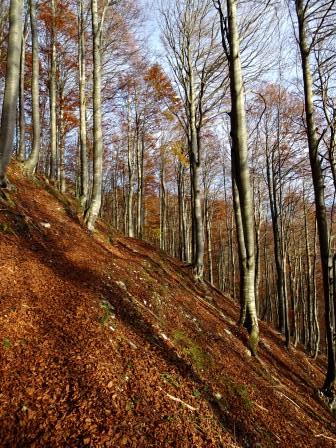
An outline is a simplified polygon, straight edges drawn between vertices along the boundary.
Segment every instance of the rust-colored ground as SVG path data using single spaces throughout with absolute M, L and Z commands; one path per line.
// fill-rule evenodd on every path
M 15 167 L 10 176 L 17 190 L 7 194 L 7 201 L 0 201 L 0 447 L 184 447 L 336 447 L 336 428 L 334 420 L 315 394 L 315 389 L 323 383 L 323 362 L 316 363 L 296 350 L 286 351 L 280 335 L 261 323 L 262 341 L 258 358 L 252 358 L 246 347 L 245 333 L 236 327 L 237 307 L 227 298 L 207 285 L 195 286 L 186 267 L 145 243 L 109 232 L 102 225 L 94 237 L 80 225 L 69 199 L 59 200 L 42 181 L 31 182 L 21 176 Z

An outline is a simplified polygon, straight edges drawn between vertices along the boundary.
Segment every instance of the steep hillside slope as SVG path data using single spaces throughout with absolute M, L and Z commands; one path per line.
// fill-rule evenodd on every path
M 323 380 L 323 367 L 296 350 L 286 351 L 280 336 L 261 323 L 262 340 L 258 358 L 252 358 L 246 346 L 245 333 L 235 326 L 239 311 L 231 300 L 207 285 L 194 285 L 186 267 L 145 243 L 123 237 L 101 226 L 93 237 L 79 223 L 72 200 L 60 197 L 41 181 L 28 181 L 14 168 L 10 177 L 17 190 L 7 193 L 7 200 L 0 201 L 0 446 L 5 447 L 264 447 L 331 447 L 336 445 L 336 428 L 334 420 L 313 391 Z

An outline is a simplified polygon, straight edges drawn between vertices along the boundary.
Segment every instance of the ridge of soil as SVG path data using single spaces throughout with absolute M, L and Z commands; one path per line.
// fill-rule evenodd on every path
M 7 447 L 244 447 L 336 447 L 336 421 L 314 391 L 323 383 L 325 360 L 314 361 L 297 349 L 286 350 L 281 336 L 264 323 L 260 323 L 262 337 L 257 358 L 251 357 L 245 332 L 237 326 L 238 308 L 232 300 L 207 284 L 195 284 L 186 266 L 145 242 L 125 237 L 100 222 L 94 236 L 88 232 L 77 217 L 75 200 L 61 195 L 41 179 L 30 180 L 22 176 L 17 165 L 12 165 L 9 177 L 16 191 L 4 192 L 5 198 L 0 201 L 0 447 Z

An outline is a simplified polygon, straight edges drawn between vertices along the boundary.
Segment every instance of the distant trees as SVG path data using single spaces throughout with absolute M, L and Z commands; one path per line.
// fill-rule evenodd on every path
M 22 22 L 23 0 L 11 0 L 9 14 L 9 30 L 8 39 L 7 62 L 5 84 L 2 109 L 0 133 L 0 187 L 6 187 L 7 183 L 6 176 L 6 171 L 13 149 L 16 115 L 16 105 L 18 97 L 19 88 L 20 66 L 20 60 L 22 36 Z
M 185 134 L 188 146 L 191 182 L 192 214 L 192 261 L 194 269 L 195 278 L 203 280 L 204 262 L 204 227 L 202 209 L 201 184 L 201 174 L 203 154 L 202 147 L 202 133 L 207 121 L 214 117 L 218 106 L 222 98 L 224 85 L 226 80 L 223 73 L 225 69 L 223 56 L 220 50 L 219 32 L 214 21 L 214 15 L 212 9 L 212 2 L 203 0 L 191 1 L 187 0 L 182 2 L 178 1 L 162 8 L 164 42 L 166 46 L 168 61 L 172 70 L 180 97 L 183 105 L 182 114 L 177 115 Z

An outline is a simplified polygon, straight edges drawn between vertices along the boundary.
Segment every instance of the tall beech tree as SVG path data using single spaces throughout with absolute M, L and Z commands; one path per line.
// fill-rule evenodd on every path
M 11 0 L 9 14 L 9 29 L 7 55 L 7 63 L 4 94 L 1 119 L 0 136 L 0 187 L 7 187 L 6 172 L 7 168 L 13 149 L 14 136 L 15 132 L 16 110 L 19 89 L 20 69 L 20 60 L 22 37 L 23 30 L 22 25 L 23 0 Z
M 219 12 L 222 36 L 223 48 L 227 56 L 229 67 L 231 103 L 231 110 L 230 114 L 232 147 L 231 153 L 232 169 L 232 180 L 238 245 L 241 276 L 241 306 L 240 323 L 246 327 L 250 335 L 250 342 L 252 353 L 256 354 L 259 337 L 259 328 L 256 308 L 255 285 L 255 255 L 254 224 L 253 219 L 254 215 L 248 161 L 248 149 L 245 106 L 244 90 L 240 56 L 239 35 L 237 19 L 237 0 L 226 0 L 227 16 L 220 0 L 216 6 Z
M 50 122 L 50 177 L 54 182 L 57 178 L 57 129 L 56 114 L 57 100 L 56 96 L 57 92 L 57 50 L 56 52 L 57 38 L 56 18 L 57 10 L 57 0 L 51 0 L 51 7 L 50 42 L 51 51 L 50 64 L 49 93 Z
M 85 21 L 83 4 L 83 0 L 78 0 L 78 37 L 79 41 L 78 46 L 79 72 L 80 107 L 80 128 L 79 132 L 80 136 L 80 197 L 82 208 L 85 210 L 88 198 L 89 180 L 87 145 L 87 110 L 86 87 L 86 67 L 85 44 Z
M 39 49 L 38 32 L 36 14 L 36 0 L 29 0 L 30 12 L 30 19 L 32 42 L 32 111 L 33 131 L 32 146 L 30 154 L 25 164 L 25 169 L 27 174 L 31 175 L 35 172 L 38 162 L 40 150 L 41 140 L 40 106 L 39 83 Z
M 313 45 L 323 34 L 325 24 L 328 24 L 328 16 L 333 10 L 335 6 L 335 1 L 328 1 L 323 3 L 300 0 L 295 0 L 295 9 L 297 21 L 297 37 L 301 57 L 304 92 L 306 125 L 306 129 L 310 163 L 313 182 L 317 224 L 319 239 L 324 293 L 325 311 L 325 329 L 326 333 L 328 362 L 325 380 L 322 391 L 331 401 L 331 406 L 336 407 L 335 383 L 336 379 L 335 338 L 334 336 L 335 328 L 334 306 L 335 300 L 333 286 L 335 282 L 328 220 L 325 197 L 325 182 L 319 152 L 319 145 L 321 140 L 317 134 L 316 115 L 313 99 L 313 81 L 310 62 Z
M 104 13 L 107 6 L 104 7 L 103 17 L 99 20 L 98 11 L 98 0 L 91 0 L 92 27 L 93 51 L 93 179 L 92 194 L 90 200 L 89 206 L 85 214 L 85 221 L 89 230 L 93 230 L 100 211 L 102 198 L 102 175 L 103 153 L 102 117 L 101 104 L 101 37 Z

